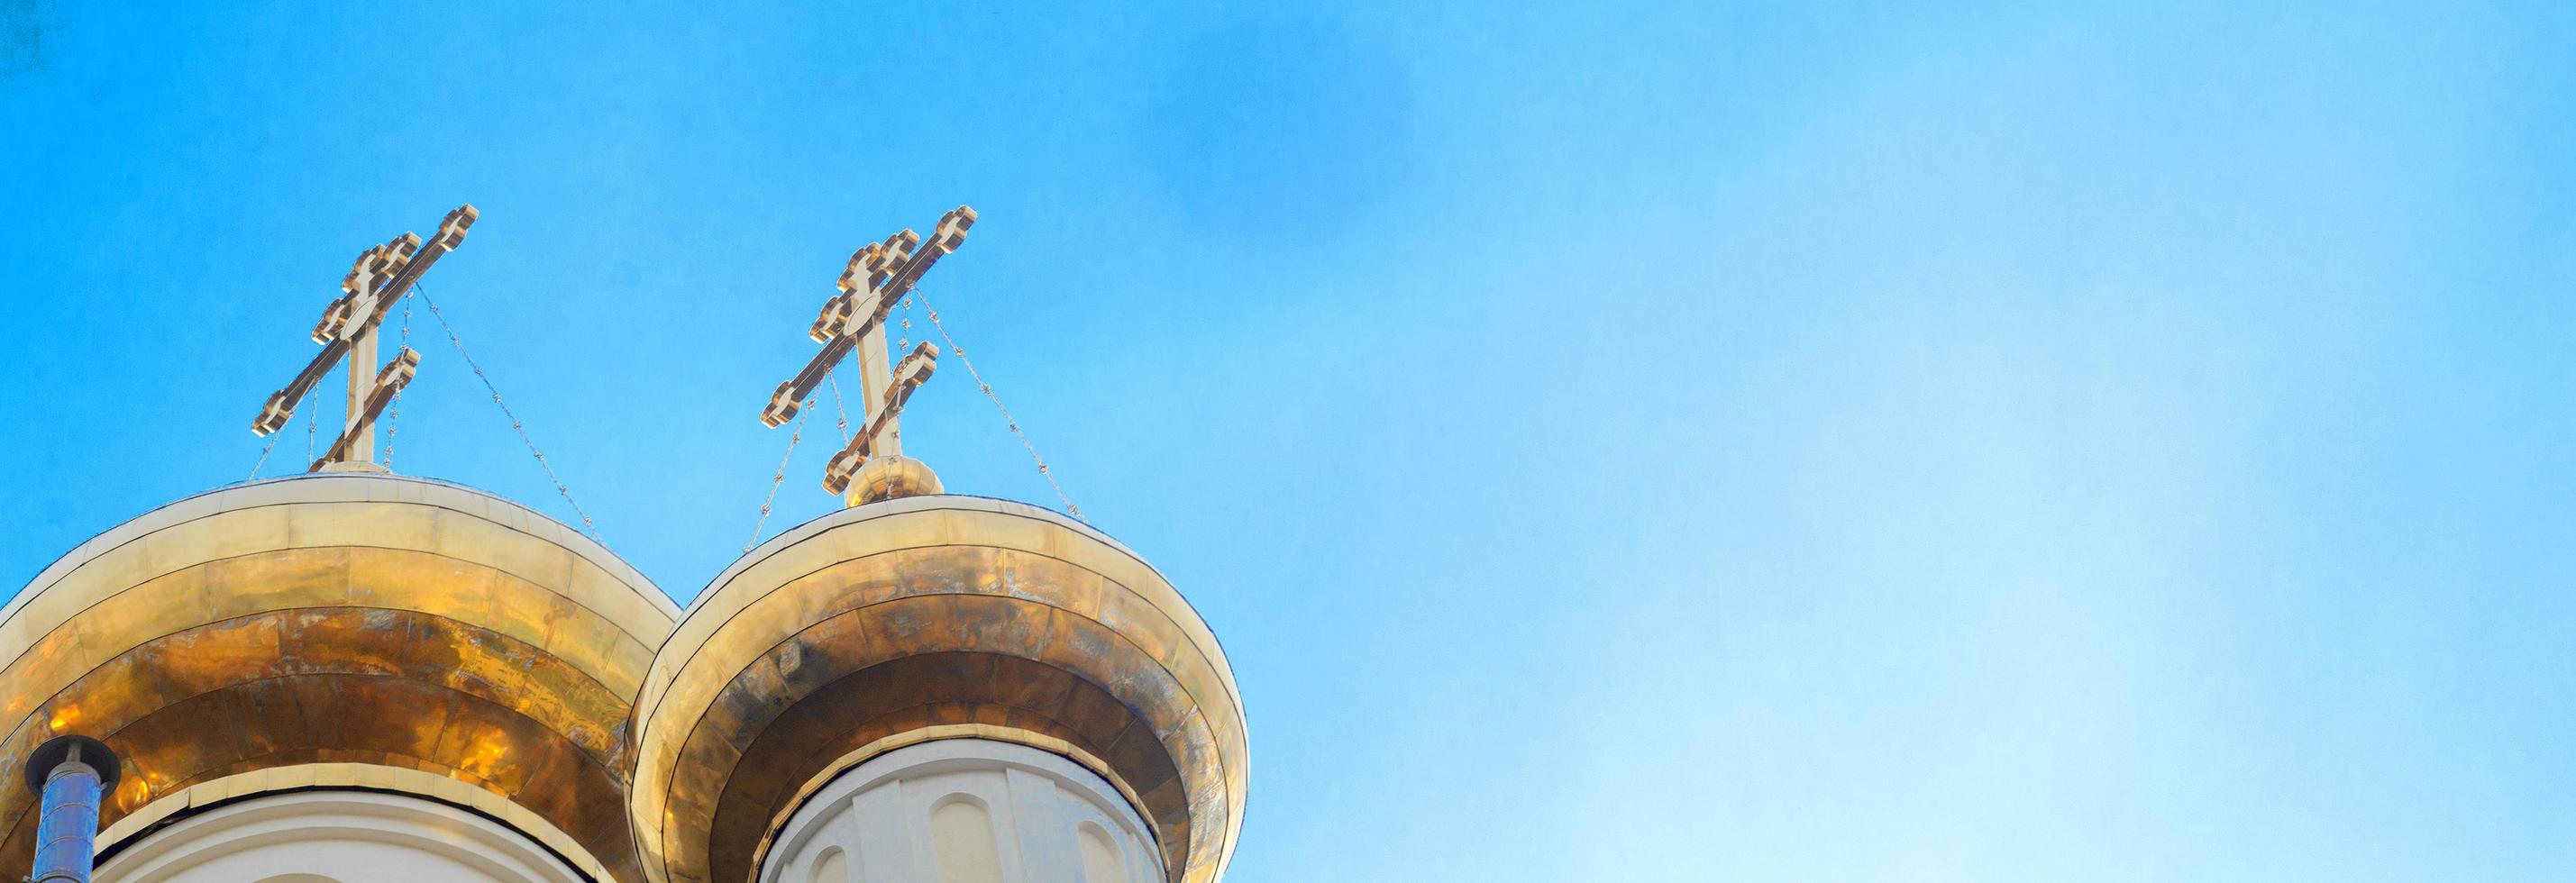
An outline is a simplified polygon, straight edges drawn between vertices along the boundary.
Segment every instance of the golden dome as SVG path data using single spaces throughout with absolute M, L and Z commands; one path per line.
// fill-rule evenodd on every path
M 1091 769 L 1135 806 L 1174 882 L 1217 880 L 1240 832 L 1249 752 L 1241 703 L 1228 663 L 1207 626 L 1160 573 L 1114 540 L 1047 510 L 1007 501 L 948 495 L 907 496 L 843 510 L 788 531 L 733 564 L 686 613 L 608 550 L 526 507 L 465 487 L 396 475 L 347 472 L 271 480 L 204 493 L 144 514 L 71 550 L 0 611 L 0 767 L 16 767 L 47 738 L 71 732 L 104 740 L 124 761 L 122 779 L 102 809 L 101 851 L 108 854 L 191 811 L 253 794 L 318 787 L 398 791 L 476 810 L 532 837 L 595 879 L 663 883 L 749 880 L 784 818 L 836 775 L 895 748 L 946 738 L 982 738 L 1036 747 Z M 0 788 L 0 863 L 27 863 L 37 820 L 32 792 Z
M 1013 502 L 962 496 L 912 496 L 845 509 L 788 531 L 745 556 L 711 583 L 655 657 L 639 701 L 632 817 L 648 878 L 666 883 L 749 880 L 780 821 L 833 776 L 892 748 L 942 738 L 986 738 L 1031 745 L 1090 767 L 1128 797 L 1152 829 L 1172 881 L 1216 880 L 1239 833 L 1247 773 L 1246 727 L 1233 675 L 1209 628 L 1159 573 L 1116 541 L 1052 512 Z
M 208 492 L 154 510 L 89 540 L 47 568 L 0 612 L 0 764 L 15 765 L 48 736 L 73 731 L 105 740 L 125 761 L 124 778 L 103 810 L 101 848 L 108 851 L 186 808 L 262 791 L 331 785 L 404 791 L 478 809 L 530 834 L 597 878 L 636 879 L 635 854 L 623 808 L 630 765 L 630 703 L 679 611 L 660 590 L 601 546 L 528 508 L 462 486 L 385 474 L 334 473 L 265 481 Z M 0 788 L 0 866 L 25 866 L 37 821 L 32 793 Z

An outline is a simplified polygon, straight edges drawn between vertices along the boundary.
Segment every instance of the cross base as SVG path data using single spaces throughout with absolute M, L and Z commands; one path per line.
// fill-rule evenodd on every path
M 888 455 L 870 459 L 853 472 L 844 494 L 845 504 L 850 507 L 905 497 L 942 494 L 944 489 L 936 474 L 921 461 L 900 455 Z

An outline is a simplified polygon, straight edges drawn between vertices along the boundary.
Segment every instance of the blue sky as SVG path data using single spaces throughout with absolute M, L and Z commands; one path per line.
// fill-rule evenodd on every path
M 82 539 L 156 504 L 244 477 L 261 450 L 246 423 L 314 348 L 304 338 L 355 252 L 471 200 L 484 219 L 425 284 L 614 548 L 684 601 L 743 547 L 786 441 L 754 415 L 811 350 L 802 332 L 855 246 L 971 202 L 984 220 L 924 289 L 1092 520 L 1159 563 L 1225 639 L 1254 723 L 1253 799 L 1232 880 L 2566 880 L 2576 873 L 2576 166 L 2576 15 L 2560 4 L 2039 4 L 1039 5 L 588 9 L 501 4 L 213 9 L 19 1 L 0 5 L 0 408 L 15 416 L 0 480 L 0 571 L 30 575 Z M 572 517 L 424 312 L 413 316 L 422 374 L 403 402 L 396 468 L 481 486 Z M 959 492 L 1054 499 L 962 370 L 944 366 L 906 416 L 907 445 Z M 812 422 L 767 532 L 830 511 Z M 302 462 L 299 422 L 268 471 Z

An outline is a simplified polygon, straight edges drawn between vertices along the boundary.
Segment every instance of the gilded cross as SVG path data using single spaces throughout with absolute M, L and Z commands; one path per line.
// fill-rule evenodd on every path
M 346 424 L 325 455 L 313 463 L 308 471 L 319 471 L 336 463 L 360 470 L 381 470 L 374 465 L 373 424 L 389 402 L 414 376 L 419 354 L 405 347 L 378 371 L 375 367 L 379 327 L 393 306 L 437 260 L 460 245 L 480 213 L 467 204 L 447 214 L 434 238 L 424 245 L 418 236 L 410 232 L 361 254 L 342 283 L 343 295 L 331 303 L 310 336 L 324 347 L 291 382 L 271 395 L 253 425 L 254 434 L 266 435 L 285 426 L 306 394 L 344 357 L 347 364 Z
M 827 466 L 823 486 L 837 495 L 847 491 L 852 476 L 872 458 L 902 455 L 899 416 L 908 396 L 933 373 L 938 349 L 925 341 L 891 367 L 883 327 L 886 316 L 938 260 L 959 247 L 978 216 L 971 207 L 961 206 L 945 214 L 927 242 L 909 228 L 854 253 L 838 283 L 841 293 L 827 300 L 808 336 L 824 346 L 800 372 L 777 388 L 762 415 L 763 424 L 774 428 L 792 420 L 804 402 L 846 355 L 857 353 L 862 414 L 861 429 Z

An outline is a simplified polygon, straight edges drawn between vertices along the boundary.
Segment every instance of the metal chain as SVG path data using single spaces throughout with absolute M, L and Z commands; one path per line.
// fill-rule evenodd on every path
M 395 443 L 399 428 L 400 404 L 404 386 L 397 386 L 390 401 L 386 437 L 383 453 L 383 464 L 389 472 L 394 465 Z M 405 300 L 397 356 L 407 348 L 410 332 L 411 304 Z
M 909 336 L 911 329 L 911 316 L 913 300 L 911 292 L 907 292 L 901 303 L 901 312 L 899 316 L 901 333 L 893 352 L 898 359 L 912 348 Z
M 836 425 L 843 445 L 847 446 L 850 440 L 847 417 L 842 397 L 837 385 L 837 364 L 834 371 L 827 372 L 827 380 L 831 388 L 836 410 Z
M 305 461 L 309 463 L 314 459 L 315 446 L 316 424 L 313 412 L 310 408 L 306 412 L 308 428 L 308 450 Z
M 1006 421 L 1009 429 L 1029 453 L 1039 472 L 1062 502 L 1070 516 L 1087 525 L 1088 521 L 1052 475 L 1050 467 L 1038 453 L 1010 411 L 995 394 L 968 357 L 966 351 L 955 343 L 952 336 L 944 326 L 935 307 L 915 288 L 911 295 L 920 298 L 929 321 L 964 367 L 985 397 L 994 404 Z
M 592 520 L 573 498 L 568 488 L 552 468 L 550 463 L 525 432 L 523 424 L 502 398 L 485 371 L 470 355 L 436 303 L 415 283 L 411 292 L 419 296 L 449 338 L 452 346 L 486 388 L 495 403 L 510 422 L 512 428 L 562 496 L 580 519 L 588 536 L 605 547 Z
M 284 434 L 280 432 L 270 432 L 261 453 L 245 481 L 257 480 L 260 471 L 264 466 L 265 460 L 269 458 L 278 440 Z M 309 407 L 312 401 L 314 390 L 308 389 L 307 395 L 298 406 L 300 408 Z
M 264 466 L 265 461 L 273 451 L 279 434 L 273 432 L 268 435 L 267 440 L 264 444 L 260 455 L 255 462 L 253 469 L 249 472 L 244 481 L 252 481 L 257 479 L 260 471 Z
M 811 410 L 800 405 L 800 413 L 789 443 L 780 461 L 767 496 L 762 504 L 750 539 L 743 548 L 743 553 L 748 554 L 758 543 L 761 531 L 771 513 L 776 495 L 783 482 L 786 470 L 795 448 L 801 440 L 802 427 Z

